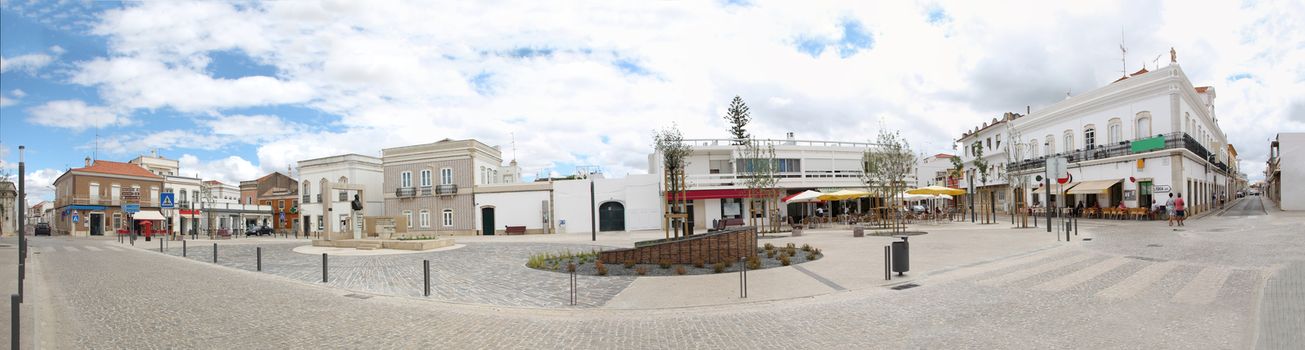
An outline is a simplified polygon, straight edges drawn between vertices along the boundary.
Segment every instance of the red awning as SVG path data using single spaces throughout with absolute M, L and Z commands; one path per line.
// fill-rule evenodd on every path
M 688 200 L 711 199 L 736 198 L 746 198 L 750 197 L 747 189 L 717 189 L 713 190 L 690 190 L 685 192 L 686 198 Z M 667 192 L 665 197 L 669 200 L 673 199 L 679 193 L 671 192 Z
M 178 212 L 182 215 L 202 215 L 201 210 L 193 209 L 183 209 Z
M 798 195 L 802 194 L 802 192 L 798 192 L 784 197 L 781 199 L 781 202 L 786 202 L 792 198 Z

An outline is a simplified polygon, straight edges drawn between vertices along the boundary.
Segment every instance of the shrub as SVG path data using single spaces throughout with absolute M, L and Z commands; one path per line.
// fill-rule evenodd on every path
M 817 248 L 814 248 L 814 253 L 817 255 L 823 255 L 822 250 Z
M 681 265 L 679 265 L 675 267 L 675 273 L 678 275 L 684 275 L 688 272 L 687 271 L 685 267 Z
M 795 243 L 787 243 L 786 246 L 787 249 L 795 249 L 796 247 Z
M 713 270 L 715 273 L 719 273 L 724 272 L 725 268 L 726 270 L 726 265 L 722 262 L 718 262 L 714 264 L 713 265 Z
M 604 263 L 600 260 L 596 260 L 595 263 L 595 268 L 599 276 L 603 276 L 607 275 L 608 272 L 606 267 Z
M 808 244 L 803 244 L 801 248 L 803 252 L 810 252 L 812 249 L 812 247 Z
M 748 269 L 754 269 L 752 270 L 759 269 L 761 266 L 761 262 L 758 256 L 756 255 L 752 255 L 754 256 L 749 257 L 746 265 Z
M 648 268 L 644 266 L 639 266 L 635 268 L 635 270 L 636 274 L 642 276 L 647 274 L 648 270 Z
M 791 257 L 795 257 L 797 253 L 797 249 L 792 247 L 788 247 L 790 248 L 787 248 L 787 256 Z
M 662 259 L 658 264 L 660 268 L 664 269 L 668 269 L 672 266 L 672 262 L 667 259 Z
M 693 260 L 693 266 L 697 268 L 704 268 L 705 264 L 704 260 L 701 258 L 697 258 Z
M 791 262 L 788 255 L 781 255 L 779 260 L 782 266 L 789 266 Z
M 806 260 L 810 261 L 816 259 L 816 254 L 812 252 L 810 252 L 806 254 Z
M 766 256 L 769 258 L 774 258 L 776 253 L 776 251 L 772 250 L 767 250 L 766 252 Z
M 773 244 L 769 243 L 765 243 L 764 246 L 764 250 L 769 251 L 771 251 L 775 249 L 775 247 Z
M 575 272 L 577 267 L 576 264 L 572 263 L 568 263 L 566 267 L 566 271 L 569 272 Z
M 636 260 L 632 259 L 626 259 L 624 263 L 624 267 L 628 269 L 633 268 L 636 264 Z
M 723 263 L 726 268 L 731 268 L 733 265 L 733 260 L 726 259 Z
M 538 269 L 543 268 L 547 262 L 546 254 L 535 254 L 530 257 L 527 263 L 527 267 Z

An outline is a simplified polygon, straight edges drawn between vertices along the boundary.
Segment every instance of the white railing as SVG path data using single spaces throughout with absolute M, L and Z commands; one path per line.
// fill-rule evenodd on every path
M 853 187 L 864 186 L 858 173 L 800 172 L 793 173 L 777 173 L 777 186 L 786 188 Z M 747 186 L 748 176 L 735 174 L 699 174 L 695 175 L 685 175 L 691 189 L 740 188 Z
M 828 141 L 814 140 L 799 140 L 777 139 L 753 139 L 753 141 L 758 143 L 763 146 L 782 146 L 786 145 L 791 146 L 826 147 L 868 148 L 877 144 L 866 142 Z M 684 143 L 690 146 L 735 146 L 736 139 L 684 139 Z

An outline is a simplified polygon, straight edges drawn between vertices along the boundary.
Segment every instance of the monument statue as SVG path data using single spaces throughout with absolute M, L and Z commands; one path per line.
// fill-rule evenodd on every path
M 1171 59 L 1171 63 L 1176 63 L 1176 52 L 1172 46 L 1170 51 Z
M 355 194 L 353 199 L 351 203 L 352 210 L 357 211 L 363 210 L 363 204 L 361 200 L 360 199 L 358 194 Z

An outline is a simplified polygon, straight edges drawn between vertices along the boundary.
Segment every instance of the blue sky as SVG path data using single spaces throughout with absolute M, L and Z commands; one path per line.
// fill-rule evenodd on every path
M 753 135 L 777 138 L 792 130 L 802 139 L 866 141 L 880 128 L 900 129 L 918 152 L 951 153 L 951 141 L 961 132 L 1005 112 L 1054 103 L 1067 91 L 1088 91 L 1118 77 L 1119 41 L 1128 43 L 1130 67 L 1149 64 L 1151 58 L 1176 46 L 1195 85 L 1216 85 L 1223 126 L 1246 160 L 1243 165 L 1253 177 L 1263 159 L 1268 124 L 1295 131 L 1305 128 L 1305 106 L 1301 3 L 1284 1 L 1181 6 L 1171 1 L 1072 4 L 903 1 L 819 4 L 763 1 L 592 3 L 563 8 L 532 2 L 486 7 L 460 2 L 427 4 L 154 2 L 150 3 L 0 1 L 0 172 L 15 173 L 16 145 L 27 145 L 29 189 L 46 198 L 53 177 L 95 152 L 100 159 L 125 161 L 154 149 L 182 162 L 183 172 L 224 181 L 251 179 L 300 160 L 343 153 L 378 154 L 381 148 L 472 137 L 503 148 L 505 160 L 516 154 L 526 173 L 568 174 L 579 165 L 598 165 L 613 176 L 645 172 L 652 130 L 675 123 L 690 138 L 727 138 L 723 113 L 733 95 L 741 95 L 753 110 Z

